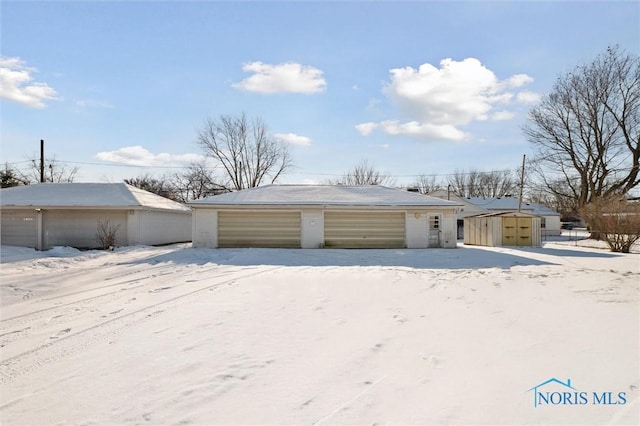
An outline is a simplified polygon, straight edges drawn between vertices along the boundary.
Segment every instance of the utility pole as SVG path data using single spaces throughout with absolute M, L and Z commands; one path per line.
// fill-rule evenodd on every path
M 40 182 L 43 183 L 45 182 L 44 165 L 44 140 L 41 139 L 40 142 Z
M 518 204 L 518 212 L 521 212 L 521 208 L 523 193 L 524 178 L 525 168 L 525 163 L 526 155 L 523 155 L 520 183 L 519 197 Z

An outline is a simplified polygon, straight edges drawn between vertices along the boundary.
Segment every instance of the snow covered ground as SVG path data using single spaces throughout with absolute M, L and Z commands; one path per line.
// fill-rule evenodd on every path
M 3 425 L 50 424 L 640 424 L 640 391 L 640 254 L 616 254 L 568 241 L 546 242 L 544 247 L 523 249 L 466 247 L 450 250 L 356 250 L 194 249 L 187 245 L 124 248 L 108 252 L 56 248 L 46 252 L 6 246 L 1 247 L 0 421 Z M 564 404 L 535 400 L 538 389 L 561 395 L 569 389 L 557 382 L 529 390 L 552 378 L 572 384 Z

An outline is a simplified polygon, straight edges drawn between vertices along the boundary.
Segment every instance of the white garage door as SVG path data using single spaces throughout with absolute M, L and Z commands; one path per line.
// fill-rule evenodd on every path
M 44 247 L 49 248 L 56 246 L 67 246 L 79 248 L 95 248 L 99 247 L 96 237 L 99 222 L 108 220 L 112 224 L 119 227 L 116 234 L 116 243 L 118 246 L 127 245 L 127 211 L 87 211 L 65 210 L 48 210 L 44 212 L 43 222 L 44 234 Z
M 26 210 L 24 211 L 2 211 L 0 227 L 1 229 L 1 244 L 36 248 L 37 224 L 36 217 L 37 213 L 33 210 Z
M 360 212 L 326 211 L 324 215 L 324 231 L 325 247 L 348 248 L 405 248 L 405 212 Z
M 218 247 L 274 247 L 299 248 L 301 244 L 301 213 L 296 211 L 256 212 L 247 212 L 235 211 L 231 212 L 221 211 L 218 215 Z

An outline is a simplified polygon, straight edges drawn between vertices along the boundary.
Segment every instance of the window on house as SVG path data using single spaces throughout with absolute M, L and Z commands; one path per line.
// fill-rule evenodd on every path
M 546 228 L 546 218 L 542 217 L 541 220 L 541 228 Z
M 429 222 L 429 228 L 432 229 L 439 229 L 439 221 L 440 217 L 438 216 L 431 216 Z

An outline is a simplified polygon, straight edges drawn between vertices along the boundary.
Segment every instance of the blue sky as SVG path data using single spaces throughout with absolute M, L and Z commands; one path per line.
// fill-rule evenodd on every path
M 248 116 L 262 118 L 273 134 L 290 145 L 294 167 L 280 183 L 318 183 L 337 177 L 363 159 L 407 185 L 419 174 L 444 176 L 458 170 L 490 170 L 517 169 L 524 154 L 533 154 L 521 131 L 529 109 L 550 89 L 558 76 L 616 44 L 631 52 L 640 53 L 640 4 L 636 2 L 505 2 L 221 2 L 207 1 L 185 2 L 55 2 L 3 1 L 1 7 L 1 160 L 19 168 L 39 153 L 39 139 L 45 139 L 47 155 L 55 155 L 57 161 L 80 169 L 75 181 L 111 182 L 148 173 L 155 176 L 177 171 L 202 154 L 194 140 L 205 118 L 245 112 Z

